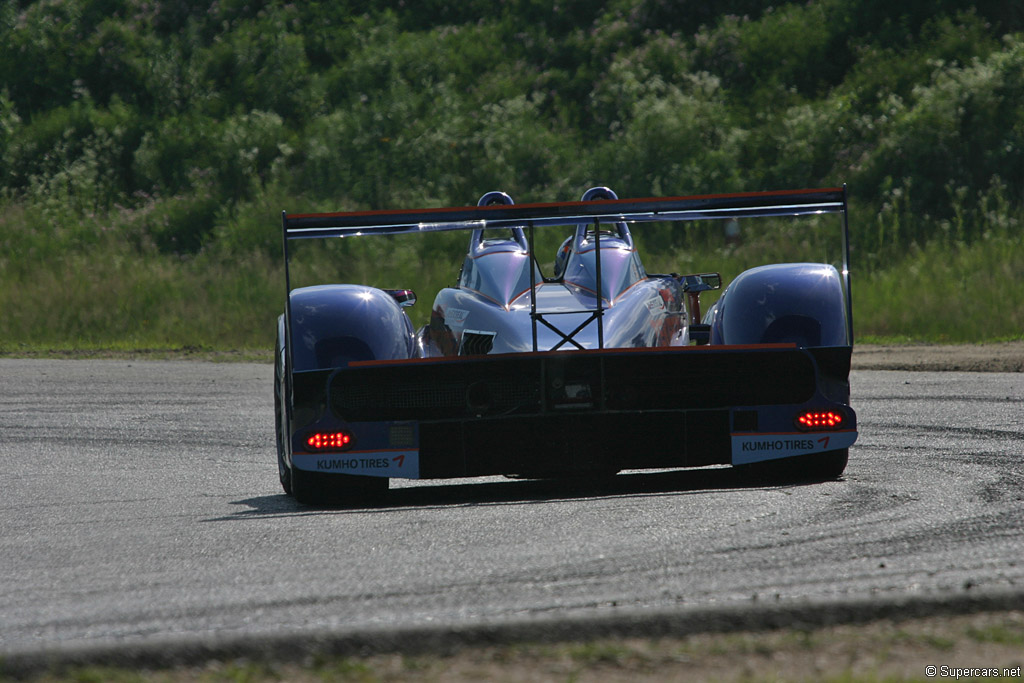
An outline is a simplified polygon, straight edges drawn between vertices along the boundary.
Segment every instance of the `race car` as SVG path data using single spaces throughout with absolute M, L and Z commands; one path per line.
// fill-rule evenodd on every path
M 358 502 L 384 495 L 390 478 L 443 479 L 497 475 L 524 477 L 610 476 L 624 470 L 730 466 L 769 476 L 824 480 L 841 476 L 857 434 L 856 414 L 849 404 L 849 376 L 853 342 L 846 189 L 842 188 L 622 200 L 608 187 L 596 187 L 574 202 L 516 204 L 506 192 L 486 192 L 475 207 L 282 215 L 287 297 L 278 322 L 274 380 L 278 468 L 283 490 L 305 504 Z M 719 273 L 653 274 L 646 272 L 629 227 L 639 223 L 838 214 L 842 263 L 782 263 L 756 267 L 738 274 L 702 316 L 700 294 L 722 288 Z M 466 231 L 469 242 L 456 285 L 437 292 L 428 322 L 416 330 L 406 311 L 418 298 L 410 289 L 381 289 L 359 284 L 329 284 L 291 289 L 289 244 L 303 239 L 372 239 L 374 235 Z M 545 273 L 534 247 L 536 231 L 556 226 L 570 232 Z

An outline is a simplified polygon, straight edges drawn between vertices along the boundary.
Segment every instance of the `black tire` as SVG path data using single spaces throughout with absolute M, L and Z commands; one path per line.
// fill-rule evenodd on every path
M 280 341 L 278 340 L 275 351 L 274 395 L 275 405 L 275 430 L 279 478 L 284 492 L 289 495 L 293 494 L 291 471 L 286 462 L 287 434 L 284 411 L 284 397 L 285 391 L 281 367 L 279 361 L 281 353 Z
M 848 448 L 821 453 L 761 462 L 740 466 L 736 468 L 750 484 L 771 484 L 821 482 L 835 480 L 841 477 L 848 463 Z
M 298 502 L 308 505 L 319 506 L 323 505 L 352 506 L 378 503 L 388 491 L 389 479 L 385 477 L 374 477 L 315 472 L 292 469 L 291 474 L 292 493 Z

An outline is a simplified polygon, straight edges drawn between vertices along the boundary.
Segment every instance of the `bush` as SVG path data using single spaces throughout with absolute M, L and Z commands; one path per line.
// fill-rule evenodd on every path
M 740 187 L 738 161 L 746 134 L 742 128 L 734 124 L 722 99 L 717 79 L 707 74 L 698 74 L 692 78 L 686 90 L 645 77 L 633 81 L 634 95 L 624 98 L 633 101 L 621 129 L 613 133 L 611 142 L 601 152 L 596 173 L 598 177 L 609 178 L 621 196 L 677 195 L 732 191 Z M 626 79 L 625 88 L 631 87 Z
M 71 257 L 142 258 L 158 281 L 176 269 L 246 263 L 242 283 L 280 255 L 279 212 L 472 204 L 485 191 L 502 188 L 521 202 L 576 199 L 589 186 L 606 183 L 624 197 L 849 184 L 855 204 L 854 243 L 857 262 L 882 269 L 918 246 L 966 250 L 1020 230 L 1024 171 L 1024 18 L 1015 2 L 839 0 L 800 2 L 618 0 L 547 3 L 536 0 L 458 3 L 349 0 L 327 3 L 234 0 L 143 3 L 118 0 L 0 3 L 0 228 L 6 274 L 24 286 L 22 263 L 51 263 L 55 274 L 82 266 Z M 314 274 L 342 278 L 358 259 L 410 268 L 464 249 L 464 239 L 447 235 L 436 249 L 426 242 L 391 250 L 345 242 L 328 247 L 330 259 L 313 264 Z M 694 236 L 699 247 L 719 250 L 717 229 L 662 232 L 644 229 L 644 244 L 656 253 Z
M 894 103 L 892 122 L 881 133 L 878 145 L 868 153 L 860 179 L 872 191 L 882 195 L 891 194 L 894 184 L 912 184 L 913 191 L 905 206 L 907 222 L 912 221 L 901 238 L 922 242 L 933 236 L 934 224 L 920 218 L 929 217 L 942 220 L 962 220 L 962 213 L 977 211 L 979 194 L 999 178 L 998 183 L 1017 188 L 1024 187 L 1024 44 L 1020 38 L 1007 38 L 1004 49 L 964 66 L 937 63 L 930 82 L 915 88 L 911 100 Z M 984 229 L 980 223 L 974 222 L 957 228 L 965 239 L 978 237 Z

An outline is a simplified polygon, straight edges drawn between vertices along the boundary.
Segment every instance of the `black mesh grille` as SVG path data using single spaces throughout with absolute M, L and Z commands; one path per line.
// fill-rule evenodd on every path
M 465 403 L 466 387 L 460 383 L 438 381 L 427 384 L 418 384 L 405 382 L 392 384 L 386 388 L 363 384 L 348 384 L 334 396 L 337 406 L 344 406 L 343 410 L 347 412 L 357 410 L 367 413 L 384 413 L 395 410 L 405 415 L 409 410 L 428 409 L 458 409 Z
M 458 361 L 416 362 L 351 367 L 336 372 L 330 386 L 331 407 L 338 416 L 349 421 L 455 419 L 480 416 L 525 415 L 574 407 L 566 401 L 566 387 L 584 387 L 592 399 L 582 407 L 588 410 L 708 409 L 735 406 L 803 403 L 815 393 L 816 377 L 811 355 L 795 349 L 611 352 L 572 352 L 475 358 Z
M 539 378 L 515 358 L 504 362 L 480 361 L 405 364 L 356 368 L 338 372 L 333 378 L 330 389 L 331 405 L 337 415 L 351 421 L 396 420 L 409 419 L 424 420 L 527 412 L 536 412 L 539 405 L 540 387 Z

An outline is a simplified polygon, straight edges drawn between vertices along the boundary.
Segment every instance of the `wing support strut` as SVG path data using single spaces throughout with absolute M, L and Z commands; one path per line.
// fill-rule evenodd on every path
M 604 305 L 600 250 L 600 219 L 594 218 L 595 251 L 596 309 L 549 312 L 537 311 L 537 284 L 534 267 L 530 269 L 532 338 L 532 350 L 538 352 L 538 322 L 560 336 L 560 341 L 548 351 L 557 351 L 568 343 L 581 351 L 585 348 L 575 339 L 576 335 L 596 320 L 597 324 L 598 348 L 604 349 L 603 319 L 605 310 Z M 544 317 L 546 316 L 580 314 L 588 314 L 587 318 L 568 334 Z M 532 222 L 529 226 L 528 239 L 530 258 L 533 259 L 534 249 L 534 227 Z

